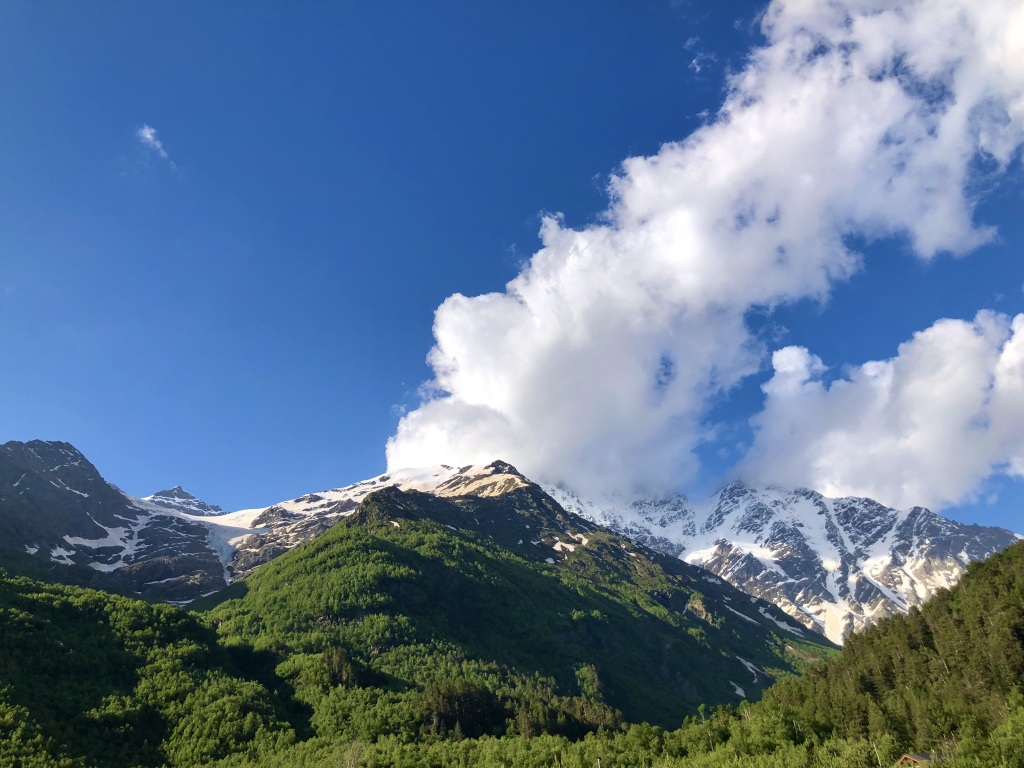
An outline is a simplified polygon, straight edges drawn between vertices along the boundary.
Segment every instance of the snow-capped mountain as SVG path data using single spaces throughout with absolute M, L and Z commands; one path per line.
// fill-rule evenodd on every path
M 1020 537 L 1005 529 L 957 523 L 918 506 L 908 510 L 893 509 L 866 498 L 827 498 L 809 489 L 753 489 L 736 482 L 702 503 L 681 496 L 665 499 L 584 498 L 562 487 L 549 487 L 545 489 L 567 509 L 651 547 L 700 565 L 746 592 L 772 602 L 798 621 L 840 644 L 848 633 L 860 630 L 879 619 L 921 604 L 939 589 L 954 585 L 972 561 L 983 559 L 1015 542 Z
M 585 499 L 561 487 L 543 488 L 563 508 L 646 546 L 703 567 L 747 593 L 770 601 L 806 626 L 836 642 L 879 619 L 921 604 L 938 589 L 954 585 L 971 561 L 983 559 L 1017 540 L 1017 535 L 1003 529 L 963 525 L 918 507 L 898 511 L 864 498 L 827 499 L 812 490 L 753 489 L 735 483 L 702 503 L 682 497 L 633 500 L 619 498 Z M 143 498 L 130 497 L 105 481 L 80 452 L 66 443 L 34 441 L 0 445 L 0 545 L 53 563 L 83 565 L 125 579 L 133 592 L 156 599 L 183 603 L 216 590 L 324 531 L 353 511 L 368 494 L 389 487 L 426 492 L 445 498 L 501 497 L 533 484 L 506 463 L 457 468 L 446 466 L 396 472 L 260 508 L 224 513 L 178 487 Z M 577 544 L 566 538 L 535 544 L 550 548 L 553 560 Z
M 986 558 L 1017 540 L 1017 535 L 1004 529 L 960 524 L 921 508 L 897 511 L 866 498 L 828 499 L 811 490 L 751 489 L 736 483 L 701 504 L 681 496 L 662 500 L 586 500 L 560 487 L 543 488 L 566 509 L 649 547 L 701 566 L 748 593 L 774 603 L 805 626 L 840 644 L 847 633 L 860 630 L 877 620 L 921 604 L 939 589 L 954 585 L 970 562 Z M 341 515 L 349 514 L 368 493 L 390 486 L 428 492 L 444 497 L 500 495 L 530 482 L 508 465 L 498 461 L 486 467 L 444 467 L 401 471 L 256 510 L 246 510 L 206 520 L 230 578 L 240 576 L 329 528 Z

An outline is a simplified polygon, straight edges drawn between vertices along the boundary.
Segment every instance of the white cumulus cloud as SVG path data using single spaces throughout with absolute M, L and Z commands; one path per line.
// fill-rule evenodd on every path
M 746 313 L 807 297 L 826 300 L 831 286 L 859 269 L 861 259 L 846 245 L 850 237 L 903 237 L 920 258 L 964 253 L 989 239 L 993 232 L 973 224 L 972 172 L 982 157 L 988 172 L 1008 167 L 1024 139 L 1024 9 L 1017 0 L 918 2 L 776 0 L 762 17 L 766 44 L 752 51 L 745 68 L 730 78 L 725 102 L 713 120 L 682 141 L 666 144 L 654 156 L 628 158 L 609 182 L 610 203 L 600 223 L 575 230 L 555 216 L 542 221 L 541 248 L 504 291 L 475 297 L 452 295 L 437 310 L 429 362 L 434 372 L 424 403 L 404 416 L 387 447 L 388 467 L 507 459 L 534 476 L 591 490 L 664 490 L 684 484 L 699 469 L 694 451 L 709 435 L 705 417 L 714 398 L 760 368 L 767 353 L 745 325 Z M 813 371 L 814 360 L 789 349 L 778 358 L 777 382 Z
M 786 347 L 773 354 L 774 375 L 763 387 L 767 397 L 764 411 L 755 418 L 756 438 L 742 471 L 751 482 L 809 486 L 833 496 L 865 495 L 896 506 L 926 505 L 937 508 L 971 498 L 986 478 L 997 472 L 1024 477 L 1024 315 L 1012 317 L 984 310 L 971 322 L 943 318 L 902 345 L 893 359 L 869 362 L 848 370 L 844 377 L 826 385 L 819 376 L 826 370 L 819 359 L 801 347 Z

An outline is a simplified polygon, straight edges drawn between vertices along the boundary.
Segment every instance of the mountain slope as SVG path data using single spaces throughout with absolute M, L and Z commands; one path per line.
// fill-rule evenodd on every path
M 650 546 L 706 568 L 746 592 L 772 602 L 801 623 L 840 644 L 852 632 L 860 631 L 882 618 L 904 612 L 923 603 L 938 590 L 954 585 L 969 565 L 1013 544 L 1020 537 L 1004 529 L 960 524 L 919 507 L 900 511 L 863 498 L 830 499 L 808 489 L 752 489 L 735 482 L 704 503 L 696 503 L 682 496 L 663 500 L 585 499 L 564 488 L 546 488 L 565 508 Z
M 723 703 L 756 696 L 780 672 L 797 670 L 827 647 L 768 604 L 746 596 L 700 569 L 647 550 L 562 510 L 547 494 L 506 465 L 495 463 L 473 480 L 476 489 L 493 495 L 441 496 L 387 487 L 366 497 L 355 512 L 322 535 L 260 568 L 237 586 L 247 594 L 217 606 L 212 613 L 222 635 L 261 647 L 303 651 L 292 667 L 291 683 L 316 712 L 333 711 L 349 737 L 365 736 L 358 723 L 368 716 L 365 694 L 323 685 L 325 655 L 340 647 L 357 677 L 388 681 L 396 703 L 418 701 L 440 673 L 458 678 L 465 673 L 492 707 L 490 716 L 461 725 L 462 733 L 503 733 L 509 728 L 560 730 L 549 717 L 531 710 L 533 685 L 545 686 L 573 712 L 562 732 L 579 733 L 609 720 L 602 707 L 621 709 L 627 719 L 672 724 L 704 703 Z M 396 735 L 416 736 L 417 718 L 394 725 Z
M 209 530 L 193 517 L 158 503 L 132 499 L 105 481 L 93 465 L 74 447 L 66 443 L 35 440 L 27 443 L 9 442 L 0 447 L 0 564 L 20 569 L 21 555 L 31 555 L 39 561 L 33 572 L 38 576 L 45 567 L 58 582 L 63 574 L 52 569 L 52 564 L 86 566 L 102 574 L 117 573 L 109 579 L 98 577 L 91 583 L 97 587 L 109 583 L 112 592 L 123 591 L 126 587 L 135 593 L 159 600 L 186 601 L 223 587 L 226 583 L 225 572 L 216 552 L 208 544 Z

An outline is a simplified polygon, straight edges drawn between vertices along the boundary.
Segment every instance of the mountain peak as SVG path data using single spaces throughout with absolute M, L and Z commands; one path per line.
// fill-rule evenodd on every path
M 67 467 L 79 467 L 84 462 L 87 467 L 92 467 L 80 451 L 69 443 L 61 441 L 47 441 L 38 439 L 24 442 L 20 441 L 9 441 L 0 447 L 9 457 L 20 457 L 20 460 L 38 464 L 40 469 L 45 466 L 50 472 Z
M 497 459 L 486 466 L 469 466 L 460 468 L 457 473 L 438 485 L 433 491 L 435 495 L 443 497 L 468 496 L 493 497 L 499 496 L 535 485 L 508 463 Z
M 492 470 L 496 473 L 505 474 L 520 477 L 525 479 L 525 476 L 509 463 L 499 459 L 488 464 L 486 468 Z
M 142 499 L 142 500 L 161 507 L 194 515 L 208 516 L 221 514 L 223 510 L 218 506 L 208 504 L 183 489 L 181 485 L 177 485 L 170 489 L 163 490 Z
M 152 496 L 158 496 L 164 498 L 187 499 L 194 499 L 195 497 L 183 489 L 181 485 L 177 485 L 168 490 L 159 491 Z

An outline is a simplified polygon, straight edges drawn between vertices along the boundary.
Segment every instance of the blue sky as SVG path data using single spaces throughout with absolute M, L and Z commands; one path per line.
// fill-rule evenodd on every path
M 61 439 L 77 445 L 113 483 L 138 496 L 178 483 L 225 509 L 256 506 L 384 472 L 385 444 L 411 412 L 459 443 L 456 452 L 411 432 L 395 442 L 399 456 L 431 456 L 454 463 L 505 447 L 530 469 L 543 453 L 515 433 L 461 439 L 463 422 L 419 408 L 421 385 L 439 375 L 423 360 L 434 343 L 434 311 L 450 296 L 498 293 L 531 264 L 544 214 L 562 213 L 561 232 L 589 232 L 609 219 L 608 179 L 627 157 L 655 156 L 661 146 L 713 123 L 729 92 L 726 78 L 743 74 L 753 47 L 766 45 L 757 4 L 662 3 L 447 3 L 442 13 L 424 3 L 92 4 L 53 9 L 27 2 L 6 3 L 0 15 L 0 326 L 5 374 L 0 381 L 4 439 Z M 842 240 L 863 259 L 860 269 L 819 291 L 785 288 L 787 298 L 750 298 L 736 311 L 759 348 L 742 360 L 713 360 L 713 370 L 733 370 L 724 389 L 694 382 L 667 416 L 687 438 L 660 449 L 664 424 L 622 441 L 633 454 L 655 456 L 660 475 L 624 470 L 623 483 L 652 485 L 671 477 L 684 490 L 700 493 L 740 469 L 764 480 L 765 462 L 747 459 L 777 349 L 803 347 L 829 368 L 816 379 L 827 384 L 868 361 L 894 359 L 900 346 L 944 317 L 970 322 L 981 309 L 1013 316 L 1024 310 L 1021 160 L 1016 143 L 1001 166 L 983 151 L 971 160 L 967 191 L 975 224 L 997 226 L 999 234 L 953 258 L 943 245 L 923 258 L 900 223 L 842 231 Z M 941 504 L 961 518 L 1014 526 L 1022 494 L 1012 472 L 977 470 L 949 490 Z M 571 411 L 558 401 L 532 408 L 558 386 L 535 378 L 539 394 L 521 410 L 501 415 L 560 446 L 551 414 Z M 454 315 L 447 348 L 476 349 L 482 319 Z M 596 465 L 571 439 L 549 455 L 558 466 Z M 439 396 L 472 405 L 480 390 L 458 382 Z M 778 450 L 774 418 L 761 426 L 764 453 Z M 1000 441 L 989 462 L 1005 466 L 1017 455 Z M 689 315 L 669 335 L 693 335 L 700 323 Z M 672 346 L 672 365 L 685 380 L 688 358 Z M 538 339 L 561 362 L 578 352 Z M 607 444 L 618 427 L 610 423 L 586 444 Z M 794 463 L 779 481 L 815 476 Z M 833 415 L 821 416 L 824 429 L 849 432 Z M 643 421 L 651 414 L 624 409 L 622 419 Z M 611 448 L 600 459 L 622 462 Z

